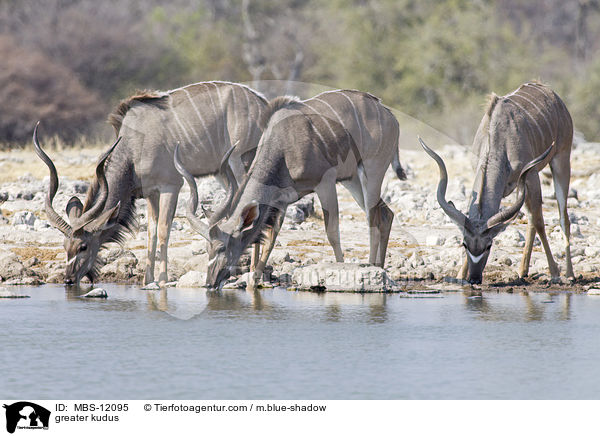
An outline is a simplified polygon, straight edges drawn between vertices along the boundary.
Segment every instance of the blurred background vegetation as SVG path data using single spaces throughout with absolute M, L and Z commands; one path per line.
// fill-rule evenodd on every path
M 301 81 L 368 91 L 382 98 L 384 103 L 437 128 L 462 143 L 470 143 L 480 119 L 486 93 L 506 94 L 525 81 L 537 78 L 549 84 L 563 97 L 573 116 L 576 129 L 588 140 L 600 140 L 600 0 L 321 0 L 102 0 L 0 0 L 0 142 L 11 148 L 29 142 L 34 123 L 41 118 L 45 135 L 53 135 L 70 144 L 87 137 L 108 139 L 112 131 L 104 122 L 113 105 L 138 89 L 169 89 L 193 82 L 209 80 L 252 82 L 271 79 Z

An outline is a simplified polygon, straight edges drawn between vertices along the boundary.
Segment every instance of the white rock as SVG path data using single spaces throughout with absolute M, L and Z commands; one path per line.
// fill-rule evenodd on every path
M 177 283 L 176 287 L 181 288 L 191 288 L 204 287 L 206 283 L 206 273 L 198 271 L 190 271 L 185 274 L 181 276 Z
M 445 241 L 444 237 L 438 234 L 431 234 L 426 237 L 426 245 L 429 246 L 438 246 L 443 245 Z
M 106 291 L 102 288 L 96 288 L 91 290 L 87 293 L 83 295 L 81 295 L 81 298 L 107 298 L 108 296 Z
M 36 219 L 35 215 L 32 212 L 28 211 L 19 211 L 14 214 L 12 220 L 12 225 L 14 226 L 23 224 L 29 226 L 33 226 Z
M 250 281 L 251 281 L 251 276 L 255 273 L 251 272 L 247 272 L 243 274 L 234 282 L 233 283 L 229 283 L 227 287 L 230 288 L 236 289 L 245 288 Z
M 20 294 L 12 290 L 10 290 L 4 287 L 0 287 L 0 298 L 29 298 L 29 296 Z
M 373 266 L 367 266 L 359 264 L 341 263 L 320 263 L 313 265 L 297 268 L 293 272 L 292 279 L 295 285 L 300 289 L 323 288 L 328 291 L 355 292 L 385 292 L 391 289 L 394 283 L 388 276 L 385 270 L 381 268 Z
M 184 227 L 183 226 L 181 222 L 177 221 L 173 221 L 172 224 L 172 230 L 177 230 L 175 231 L 183 230 Z
M 5 279 L 9 279 L 21 277 L 25 273 L 25 268 L 21 262 L 16 254 L 10 251 L 0 251 L 0 276 Z
M 143 290 L 156 290 L 160 289 L 160 287 L 156 281 L 154 281 L 140 288 Z
M 505 231 L 499 234 L 496 239 L 498 241 L 503 245 L 507 247 L 514 246 L 523 247 L 525 243 L 525 237 L 520 231 L 513 227 L 508 227 Z
M 51 226 L 48 221 L 39 219 L 37 219 L 34 221 L 33 228 L 37 231 L 48 229 L 52 227 Z
M 461 237 L 457 235 L 450 236 L 452 237 L 447 238 L 444 244 L 445 247 L 458 247 L 460 246 L 462 241 Z
M 600 247 L 595 247 L 591 246 L 585 248 L 584 253 L 586 257 L 594 257 L 598 256 L 599 253 L 600 255 Z
M 590 288 L 587 292 L 588 295 L 600 295 L 600 288 Z
M 184 271 L 206 271 L 208 262 L 208 254 L 204 254 L 196 255 L 191 257 L 184 263 L 183 268 Z

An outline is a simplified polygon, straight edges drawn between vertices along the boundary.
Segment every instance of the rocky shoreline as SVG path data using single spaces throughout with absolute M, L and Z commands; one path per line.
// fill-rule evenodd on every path
M 401 160 L 409 175 L 406 181 L 399 181 L 390 169 L 383 185 L 383 197 L 395 214 L 384 272 L 376 277 L 386 277 L 396 290 L 458 287 L 447 277 L 454 277 L 462 262 L 461 236 L 458 229 L 440 209 L 435 198 L 438 176 L 436 165 L 423 151 L 401 149 Z M 597 286 L 600 279 L 600 209 L 600 143 L 579 143 L 573 148 L 571 186 L 568 203 L 571 222 L 571 244 L 576 283 L 550 284 L 546 258 L 537 239 L 532 256 L 529 278 L 521 282 L 517 276 L 526 228 L 526 216 L 520 216 L 496 239 L 485 271 L 483 289 L 510 290 L 516 287 L 531 290 L 568 290 L 583 291 Z M 44 283 L 62 283 L 65 263 L 62 234 L 48 224 L 44 210 L 44 201 L 49 180 L 43 166 L 32 151 L 0 152 L 0 240 L 0 285 L 22 284 L 34 286 Z M 297 287 L 294 276 L 302 268 L 334 261 L 333 252 L 325 235 L 319 201 L 311 195 L 290 207 L 264 277 L 279 285 Z M 181 286 L 193 286 L 202 282 L 207 260 L 205 241 L 192 230 L 185 217 L 188 190 L 185 185 L 180 195 L 169 248 L 169 279 Z M 104 265 L 100 270 L 100 282 L 142 284 L 146 255 L 146 202 L 140 199 L 137 203 L 139 225 L 137 234 L 129 238 L 123 247 L 114 245 L 99 253 Z M 369 251 L 368 230 L 365 216 L 345 189 L 338 186 L 341 240 L 348 271 L 354 271 L 358 265 L 367 263 Z M 73 195 L 84 197 L 99 150 L 67 150 L 54 154 L 61 179 L 54 206 L 57 211 L 64 211 L 67 200 Z M 445 146 L 438 150 L 446 161 L 450 178 L 447 195 L 462 211 L 466 209 L 474 172 L 471 165 L 472 157 L 467 147 Z M 551 177 L 547 168 L 541 174 L 546 229 L 554 256 L 564 273 L 564 251 Z M 224 193 L 215 179 L 206 178 L 199 181 L 200 198 L 207 204 L 219 200 Z M 241 262 L 241 274 L 248 270 L 248 258 Z M 506 205 L 514 200 L 514 194 L 504 201 Z M 237 279 L 237 286 L 243 286 L 243 278 Z M 332 265 L 329 270 L 338 270 L 339 266 Z M 82 179 L 74 178 L 75 173 L 82 175 Z

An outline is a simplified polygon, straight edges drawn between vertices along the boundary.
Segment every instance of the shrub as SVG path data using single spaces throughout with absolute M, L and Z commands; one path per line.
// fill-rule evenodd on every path
M 96 94 L 86 89 L 69 69 L 55 62 L 44 54 L 20 47 L 12 37 L 0 35 L 0 58 L 2 62 L 0 75 L 0 142 L 22 143 L 30 141 L 34 125 L 40 119 L 45 134 L 56 134 L 70 142 L 80 135 L 88 131 L 91 123 L 102 118 L 106 109 Z

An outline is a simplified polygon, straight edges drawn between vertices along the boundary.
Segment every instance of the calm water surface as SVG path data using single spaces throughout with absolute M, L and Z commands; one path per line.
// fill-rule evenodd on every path
M 562 294 L 484 294 L 482 298 L 470 298 L 460 293 L 445 293 L 439 298 L 406 298 L 396 295 L 314 294 L 275 289 L 251 293 L 230 290 L 215 294 L 199 290 L 144 291 L 136 287 L 106 285 L 108 300 L 86 300 L 67 293 L 63 287 L 49 285 L 34 289 L 18 288 L 31 299 L 0 300 L 1 355 L 0 396 L 5 398 L 120 399 L 440 399 L 578 399 L 600 398 L 600 297 Z

